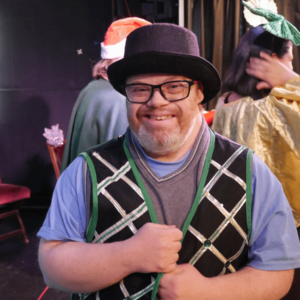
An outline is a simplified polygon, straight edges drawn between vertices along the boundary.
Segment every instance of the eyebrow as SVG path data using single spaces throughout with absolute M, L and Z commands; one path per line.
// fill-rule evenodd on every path
M 175 75 L 173 76 L 167 77 L 165 82 L 171 81 L 175 80 L 173 81 L 182 80 L 188 80 L 190 79 L 184 78 L 175 78 L 180 76 Z M 127 84 L 149 84 L 142 81 L 138 80 L 134 80 L 133 82 Z M 179 77 L 183 77 L 185 76 L 181 76 Z
M 176 80 L 188 80 L 185 78 L 181 78 L 179 79 L 175 77 L 185 77 L 183 76 L 171 76 L 166 78 L 167 81 Z

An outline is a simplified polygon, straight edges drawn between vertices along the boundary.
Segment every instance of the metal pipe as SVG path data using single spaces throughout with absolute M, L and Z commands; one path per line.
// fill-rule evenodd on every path
M 179 0 L 178 5 L 178 20 L 179 26 L 185 27 L 184 26 L 184 0 Z
M 192 30 L 192 16 L 193 4 L 192 0 L 188 0 L 187 13 L 187 28 L 190 30 Z
M 158 13 L 158 0 L 154 0 L 153 3 L 153 18 L 157 23 Z

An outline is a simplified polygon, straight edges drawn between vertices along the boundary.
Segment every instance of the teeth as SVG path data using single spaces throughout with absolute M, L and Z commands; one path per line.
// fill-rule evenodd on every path
M 172 116 L 153 116 L 149 115 L 150 120 L 151 119 L 158 120 L 164 120 L 172 118 Z

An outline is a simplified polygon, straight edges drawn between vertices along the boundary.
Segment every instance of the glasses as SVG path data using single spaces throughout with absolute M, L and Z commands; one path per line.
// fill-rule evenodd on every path
M 159 89 L 163 98 L 170 102 L 182 100 L 189 96 L 191 86 L 199 82 L 195 81 L 179 80 L 175 81 L 166 82 L 162 84 L 158 85 L 143 84 L 135 83 L 122 86 L 123 90 L 127 97 L 128 101 L 135 103 L 147 103 L 151 98 L 153 94 L 154 89 Z

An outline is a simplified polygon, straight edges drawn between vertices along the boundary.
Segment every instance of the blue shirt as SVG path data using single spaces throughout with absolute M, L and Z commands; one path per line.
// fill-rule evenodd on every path
M 249 243 L 250 249 L 248 256 L 249 260 L 247 265 L 262 270 L 282 270 L 300 268 L 300 245 L 291 210 L 280 183 L 265 164 L 255 155 L 253 155 L 252 190 L 252 232 Z M 72 241 L 85 242 L 86 218 L 86 213 L 82 182 L 82 171 L 83 157 L 78 157 L 73 162 L 62 174 L 59 179 L 56 186 L 48 213 L 43 225 L 37 235 L 48 240 Z M 163 163 L 150 159 L 144 154 L 148 164 L 155 170 L 158 176 L 166 176 L 159 170 L 163 168 Z M 177 163 L 172 164 L 168 163 L 169 174 L 174 171 L 182 165 Z

